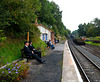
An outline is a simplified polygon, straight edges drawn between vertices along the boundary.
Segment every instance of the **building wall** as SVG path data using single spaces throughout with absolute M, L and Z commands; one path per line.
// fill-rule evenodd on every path
M 45 28 L 41 26 L 38 26 L 39 30 L 40 30 L 41 34 L 40 38 L 43 40 L 43 36 L 41 35 L 46 34 L 47 34 L 47 40 L 48 42 L 50 38 L 51 41 L 51 32 Z

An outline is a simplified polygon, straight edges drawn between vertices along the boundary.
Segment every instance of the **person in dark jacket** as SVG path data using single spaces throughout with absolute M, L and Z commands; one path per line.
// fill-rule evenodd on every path
M 29 44 L 27 40 L 25 43 L 24 41 L 25 46 L 24 47 L 24 52 L 26 56 L 31 56 L 37 60 L 37 61 L 41 63 L 45 62 L 45 60 L 41 59 L 38 55 L 34 54 L 35 53 L 31 50 L 30 50 L 28 46 L 29 46 Z
M 32 46 L 32 41 L 29 41 L 29 46 L 30 50 L 31 50 L 35 53 L 33 54 L 38 54 L 38 55 L 41 59 L 41 51 L 37 51 L 33 45 Z
M 47 48 L 50 48 L 51 47 L 49 41 L 47 43 Z

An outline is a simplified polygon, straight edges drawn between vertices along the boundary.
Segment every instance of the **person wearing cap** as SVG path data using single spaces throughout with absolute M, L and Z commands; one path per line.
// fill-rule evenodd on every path
M 35 53 L 31 50 L 30 50 L 28 46 L 29 46 L 29 42 L 27 41 L 23 43 L 25 44 L 24 48 L 24 52 L 26 56 L 31 56 L 37 60 L 37 61 L 41 63 L 45 62 L 45 60 L 41 59 L 38 55 L 34 54 Z
M 30 50 L 31 50 L 35 53 L 33 54 L 38 54 L 38 55 L 41 59 L 41 51 L 37 51 L 33 45 L 32 46 L 32 41 L 29 41 L 29 46 Z

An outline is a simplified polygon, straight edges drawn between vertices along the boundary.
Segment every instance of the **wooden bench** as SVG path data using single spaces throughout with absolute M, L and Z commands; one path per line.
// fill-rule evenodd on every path
M 21 51 L 22 59 L 25 58 L 27 58 L 27 63 L 28 61 L 28 60 L 32 58 L 31 56 L 26 56 L 24 53 L 24 49 L 19 50 Z
M 26 56 L 24 52 L 24 49 L 19 50 L 21 51 L 22 59 L 25 58 L 27 59 L 27 63 L 29 59 L 35 59 L 31 56 Z M 39 46 L 37 49 L 38 50 L 40 50 Z

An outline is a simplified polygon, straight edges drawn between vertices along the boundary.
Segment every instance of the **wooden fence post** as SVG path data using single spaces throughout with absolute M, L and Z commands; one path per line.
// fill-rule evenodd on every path
M 27 32 L 27 41 L 29 41 L 29 32 Z

